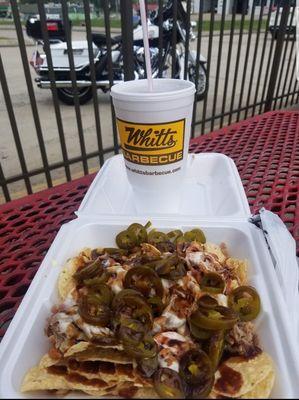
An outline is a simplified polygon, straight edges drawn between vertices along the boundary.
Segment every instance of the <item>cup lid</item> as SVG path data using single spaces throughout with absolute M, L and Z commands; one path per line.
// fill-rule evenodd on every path
M 176 79 L 166 79 L 153 79 L 153 90 L 151 93 L 148 89 L 148 83 L 146 79 L 127 81 L 116 84 L 111 88 L 111 96 L 115 99 L 125 101 L 153 101 L 162 100 L 164 101 L 178 99 L 187 96 L 194 95 L 195 91 L 195 85 L 191 81 Z

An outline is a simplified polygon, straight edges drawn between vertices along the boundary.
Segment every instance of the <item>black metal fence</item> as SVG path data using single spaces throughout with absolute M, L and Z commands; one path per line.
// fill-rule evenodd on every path
M 74 96 L 73 108 L 60 104 L 58 93 L 57 76 L 54 70 L 44 0 L 37 0 L 43 35 L 43 47 L 49 69 L 50 91 L 39 89 L 34 81 L 34 72 L 30 67 L 28 60 L 32 47 L 26 47 L 26 36 L 16 0 L 10 0 L 15 30 L 20 54 L 16 54 L 14 68 L 18 68 L 24 90 L 21 107 L 17 100 L 10 77 L 11 69 L 4 66 L 9 60 L 7 47 L 0 49 L 0 75 L 3 101 L 0 110 L 3 115 L 0 140 L 0 184 L 2 191 L 1 202 L 60 183 L 90 172 L 102 165 L 106 158 L 119 152 L 119 146 L 113 108 L 109 94 L 100 94 L 97 85 L 97 65 L 94 61 L 94 50 L 92 40 L 93 23 L 88 0 L 82 0 L 85 15 L 84 28 L 73 28 L 73 34 L 68 19 L 68 4 L 66 0 L 61 0 L 62 17 L 66 31 L 67 56 L 70 68 L 70 89 Z M 185 25 L 186 34 L 184 43 L 180 45 L 180 52 L 184 51 L 184 78 L 188 79 L 188 53 L 196 50 L 195 83 L 199 81 L 199 65 L 202 61 L 200 54 L 206 58 L 206 74 L 208 89 L 203 100 L 194 102 L 192 137 L 198 136 L 232 123 L 269 110 L 287 107 L 299 101 L 299 90 L 296 74 L 295 16 L 294 2 L 287 0 L 262 2 L 260 7 L 255 0 L 250 10 L 246 7 L 239 9 L 237 0 L 224 0 L 219 14 L 213 6 L 209 13 L 204 13 L 204 2 L 200 1 L 199 9 L 191 14 L 191 0 L 186 2 L 187 18 Z M 133 39 L 132 0 L 121 0 L 120 5 L 124 80 L 134 79 L 136 66 L 136 50 Z M 92 99 L 89 105 L 80 106 L 78 75 L 75 67 L 73 46 L 74 32 L 78 38 L 87 40 L 90 83 Z M 104 25 L 99 30 L 106 34 L 106 55 L 107 77 L 110 88 L 114 81 L 114 43 L 110 16 L 111 10 L 108 0 L 103 0 L 101 12 L 104 17 Z M 163 76 L 165 69 L 163 62 L 164 34 L 162 9 L 167 1 L 157 0 L 158 46 L 158 76 Z M 176 76 L 177 48 L 177 32 L 173 28 L 171 40 L 170 66 L 172 78 Z M 173 0 L 170 22 L 176 27 L 180 0 Z M 197 37 L 194 41 L 190 30 L 192 25 Z M 26 121 L 30 116 L 32 120 L 30 127 Z M 230 4 L 229 14 L 225 13 Z M 26 105 L 22 113 L 19 109 Z M 52 137 L 47 136 L 50 130 Z

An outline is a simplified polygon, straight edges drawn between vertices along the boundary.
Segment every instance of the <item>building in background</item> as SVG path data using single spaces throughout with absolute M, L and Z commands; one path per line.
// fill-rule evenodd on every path
M 240 15 L 244 11 L 249 14 L 252 8 L 253 4 L 255 4 L 257 13 L 261 6 L 269 7 L 270 3 L 270 0 L 237 0 L 236 8 L 236 12 Z M 222 13 L 222 9 L 224 1 L 222 0 L 193 0 L 193 12 L 198 12 L 199 10 L 200 2 L 203 1 L 203 12 L 211 12 L 213 6 L 216 12 L 220 14 Z M 234 2 L 234 0 L 226 0 L 226 14 L 231 14 Z

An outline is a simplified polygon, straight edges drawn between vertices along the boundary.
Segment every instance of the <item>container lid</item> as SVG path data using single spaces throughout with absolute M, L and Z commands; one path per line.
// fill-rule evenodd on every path
M 162 197 L 156 208 L 149 211 L 151 216 L 173 216 L 177 218 L 181 216 L 193 216 L 215 219 L 224 218 L 246 220 L 250 215 L 250 210 L 241 180 L 233 160 L 223 154 L 215 153 L 202 153 L 200 154 L 189 154 L 187 165 L 186 177 L 178 191 L 180 198 L 179 208 L 175 211 L 167 208 L 167 204 Z M 143 211 L 140 205 L 141 200 L 136 198 L 128 181 L 123 156 L 118 155 L 107 160 L 95 178 L 76 213 L 79 216 L 107 216 L 118 215 L 126 216 L 149 215 L 145 206 Z

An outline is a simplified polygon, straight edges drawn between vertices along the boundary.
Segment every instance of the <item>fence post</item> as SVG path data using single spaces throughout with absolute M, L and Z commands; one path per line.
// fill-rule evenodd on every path
M 122 38 L 122 45 L 124 68 L 124 80 L 134 80 L 134 69 L 133 46 L 133 21 L 132 4 L 132 0 L 121 0 L 120 3 L 121 22 Z
M 281 60 L 282 50 L 285 37 L 286 28 L 288 23 L 288 19 L 290 10 L 290 0 L 283 0 L 281 5 L 283 8 L 280 21 L 275 51 L 273 59 L 271 72 L 268 86 L 268 90 L 265 103 L 264 112 L 270 111 L 272 107 L 272 103 L 274 95 L 275 88 L 276 86 L 278 73 Z M 277 7 L 277 12 L 279 12 L 279 7 Z

